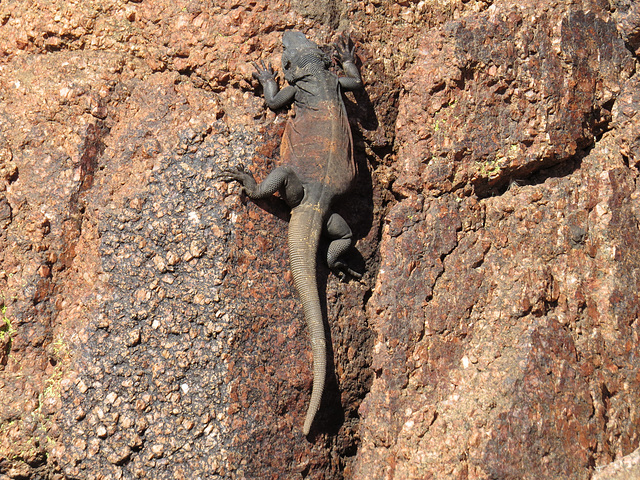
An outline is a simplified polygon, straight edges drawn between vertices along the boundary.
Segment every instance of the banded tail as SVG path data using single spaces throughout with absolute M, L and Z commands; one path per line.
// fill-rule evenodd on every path
M 308 435 L 315 416 L 320 406 L 325 383 L 326 371 L 326 346 L 324 324 L 318 290 L 316 274 L 316 262 L 319 240 L 323 227 L 324 213 L 318 205 L 302 203 L 293 209 L 289 226 L 288 236 L 290 264 L 295 286 L 302 303 L 305 321 L 310 335 L 313 360 L 313 384 L 311 396 L 303 428 L 304 436 Z

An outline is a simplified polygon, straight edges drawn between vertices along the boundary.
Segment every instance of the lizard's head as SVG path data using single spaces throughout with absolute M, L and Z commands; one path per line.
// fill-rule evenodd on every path
M 330 58 L 319 48 L 317 44 L 307 39 L 303 33 L 298 31 L 286 31 L 283 35 L 282 41 L 284 48 L 282 56 L 282 66 L 286 80 L 291 83 L 308 75 L 312 75 L 316 72 L 327 69 L 330 64 Z

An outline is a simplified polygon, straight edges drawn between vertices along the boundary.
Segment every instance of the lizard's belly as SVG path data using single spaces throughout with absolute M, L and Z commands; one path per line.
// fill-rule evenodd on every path
M 355 176 L 356 171 L 353 159 L 352 138 L 349 124 L 342 106 L 333 102 L 326 102 L 326 104 L 320 103 L 317 109 L 297 109 L 296 116 L 290 119 L 285 128 L 281 146 L 281 160 L 284 165 L 291 166 L 304 184 L 317 182 L 332 188 L 335 194 L 345 193 L 350 187 Z

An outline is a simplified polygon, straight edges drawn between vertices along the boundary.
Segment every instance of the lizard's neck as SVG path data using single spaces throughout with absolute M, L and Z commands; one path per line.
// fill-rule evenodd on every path
M 326 69 L 324 61 L 315 53 L 310 53 L 300 57 L 297 61 L 298 67 L 311 75 L 315 75 Z

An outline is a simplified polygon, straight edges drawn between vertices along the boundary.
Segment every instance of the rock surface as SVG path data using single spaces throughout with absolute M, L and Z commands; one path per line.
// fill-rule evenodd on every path
M 593 4 L 588 12 L 580 2 L 539 6 L 537 1 L 494 5 L 485 12 L 449 22 L 423 36 L 414 65 L 404 75 L 398 115 L 394 190 L 400 199 L 387 214 L 380 249 L 381 266 L 367 311 L 376 336 L 372 366 L 377 375 L 361 408 L 361 441 L 352 478 L 413 478 L 588 479 L 594 466 L 601 467 L 638 446 L 640 369 L 638 348 L 638 261 L 637 112 L 638 105 L 636 65 L 605 8 Z
M 631 476 L 640 439 L 640 363 L 638 348 L 640 102 L 637 66 L 640 23 L 636 2 L 595 0 L 558 2 L 460 1 L 237 2 L 96 0 L 80 2 L 18 1 L 0 5 L 0 409 L 0 479 L 71 479 L 164 478 L 453 479 L 600 478 L 608 472 Z M 310 349 L 288 269 L 286 245 L 287 210 L 277 199 L 255 205 L 213 177 L 221 168 L 244 162 L 261 178 L 278 162 L 279 139 L 288 113 L 269 113 L 255 90 L 250 62 L 265 58 L 278 67 L 282 30 L 298 28 L 322 44 L 346 28 L 356 41 L 367 93 L 347 97 L 360 173 L 359 185 L 341 210 L 358 239 L 354 265 L 367 272 L 361 282 L 340 283 L 322 266 L 319 273 L 331 337 L 331 370 L 316 433 L 308 440 L 299 433 L 312 385 Z
M 594 480 L 633 480 L 640 477 L 640 450 L 635 450 L 635 451 L 602 468 L 598 468 L 596 474 L 591 478 Z

